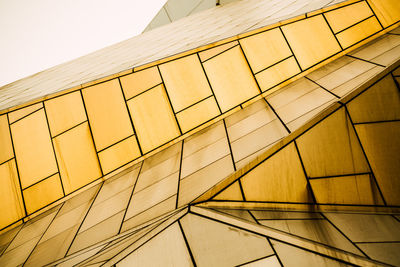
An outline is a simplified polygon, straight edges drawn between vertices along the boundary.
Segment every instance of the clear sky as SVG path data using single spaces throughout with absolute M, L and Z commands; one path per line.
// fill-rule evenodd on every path
M 140 34 L 167 0 L 0 0 L 0 86 L 4 85 L 62 63 L 131 37 Z

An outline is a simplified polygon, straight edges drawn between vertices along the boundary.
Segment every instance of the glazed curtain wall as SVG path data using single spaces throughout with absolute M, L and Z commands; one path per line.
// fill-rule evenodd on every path
M 0 205 L 1 216 L 0 228 L 6 227 L 21 219 L 132 162 L 158 151 L 219 119 L 240 109 L 309 71 L 314 67 L 329 61 L 394 27 L 400 19 L 400 8 L 396 0 L 371 0 L 367 1 L 352 1 L 327 10 L 317 11 L 297 20 L 284 23 L 280 26 L 251 33 L 221 45 L 198 52 L 189 53 L 136 69 L 132 73 L 112 78 L 84 88 L 48 97 L 44 100 L 0 115 L 0 161 L 1 195 L 6 196 Z

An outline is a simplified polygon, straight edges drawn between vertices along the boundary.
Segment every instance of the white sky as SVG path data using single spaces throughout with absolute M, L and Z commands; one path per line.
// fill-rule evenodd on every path
M 4 85 L 62 63 L 134 36 L 139 35 L 167 0 L 37 0 L 0 0 L 0 86 Z

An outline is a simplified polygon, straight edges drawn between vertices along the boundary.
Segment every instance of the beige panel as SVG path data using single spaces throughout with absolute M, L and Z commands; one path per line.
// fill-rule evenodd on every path
M 279 61 L 292 55 L 291 51 L 278 27 L 274 29 L 247 37 L 240 40 L 240 43 L 252 69 L 254 73 L 256 73 L 269 66 L 278 62 Z
M 198 57 L 195 53 L 194 55 L 192 55 L 168 62 L 159 66 L 168 94 L 175 112 L 177 112 L 211 95 L 212 93 Z
M 240 186 L 238 181 L 236 181 L 230 186 L 229 187 L 218 194 L 212 199 L 217 200 L 234 200 L 243 201 L 243 198 L 241 193 Z
M 349 214 L 341 213 L 325 213 L 325 216 L 349 238 L 352 242 L 373 242 L 396 241 L 400 241 L 400 224 L 396 219 L 389 215 L 372 215 L 348 213 Z
M 343 107 L 329 116 L 298 138 L 298 147 L 308 176 L 313 177 L 330 176 L 369 172 L 369 168 L 353 129 Z
M 108 173 L 125 164 L 137 158 L 141 155 L 135 136 L 132 136 L 112 146 L 102 151 L 98 154 L 102 169 L 104 173 Z
M 387 27 L 392 24 L 400 20 L 400 7 L 398 1 L 399 0 L 368 0 L 374 12 L 384 27 Z
M 44 111 L 40 110 L 11 125 L 11 130 L 16 156 L 22 188 L 24 188 L 53 174 L 58 172 L 56 161 L 51 141 L 47 123 Z
M 373 15 L 373 13 L 366 2 L 363 1 L 327 12 L 324 14 L 328 22 L 332 29 L 335 33 L 344 29 L 368 17 Z
M 10 159 L 14 156 L 12 143 L 11 139 L 9 126 L 7 118 L 7 115 L 3 115 L 1 116 L 0 117 L 0 148 L 1 146 L 0 153 L 0 164 Z
M 362 175 L 339 177 L 333 177 L 322 179 L 310 179 L 310 183 L 315 196 L 318 203 L 327 204 L 349 204 L 372 205 L 383 205 L 383 202 L 373 179 L 370 175 L 366 174 L 367 175 Z
M 298 220 L 294 219 L 290 219 L 288 220 L 260 220 L 259 222 L 263 225 L 273 228 L 298 236 L 321 243 L 353 253 L 361 256 L 363 254 L 333 226 L 327 220 L 313 219 Z
M 278 260 L 276 256 L 270 256 L 266 258 L 264 258 L 241 266 L 248 267 L 280 267 L 281 265 Z
M 400 243 L 359 243 L 361 244 L 357 244 L 368 256 L 375 260 L 390 264 L 394 266 L 400 266 L 400 259 L 399 255 L 400 247 Z
M 213 90 L 222 112 L 224 112 L 259 94 L 259 90 L 245 59 L 241 51 L 240 47 L 235 47 L 205 62 L 204 66 Z
M 120 86 L 118 80 L 116 79 L 89 87 L 82 90 L 83 95 L 92 131 L 93 136 L 97 151 L 99 151 L 123 139 L 124 138 L 133 134 L 133 130 Z
M 317 15 L 317 16 L 296 22 L 283 26 L 282 29 L 299 63 L 303 69 L 305 69 L 315 64 L 340 51 L 340 47 L 333 35 L 322 15 Z
M 336 35 L 340 43 L 344 49 L 358 42 L 379 31 L 382 29 L 378 21 L 375 17 L 372 17 Z
M 126 99 L 129 99 L 161 83 L 162 81 L 159 73 L 157 67 L 153 67 L 143 70 L 121 77 L 120 78 L 121 83 L 124 94 Z
M 192 214 L 189 214 L 181 219 L 182 227 L 186 236 L 195 261 L 200 266 L 235 266 L 270 255 L 274 253 L 265 237 L 256 235 L 252 233 L 224 224 Z
M 212 187 L 225 178 L 234 171 L 232 160 L 230 155 L 227 155 L 211 164 L 186 177 L 180 181 L 180 184 L 178 200 L 178 208 L 192 201 Z
M 9 113 L 9 119 L 10 123 L 12 123 L 33 112 L 43 107 L 43 103 L 41 101 L 40 103 L 34 104 L 29 106 Z
M 51 132 L 52 136 L 54 136 L 62 132 L 67 130 L 76 125 L 86 120 L 86 115 L 80 91 L 75 92 L 71 93 L 45 101 L 45 106 Z
M 188 131 L 205 122 L 219 115 L 220 113 L 215 98 L 212 96 L 204 100 L 203 100 L 195 105 L 176 114 L 176 116 L 183 133 Z
M 144 93 L 143 94 L 128 101 L 128 105 L 139 140 L 143 153 L 147 152 L 171 140 L 180 135 L 179 130 L 166 94 L 162 85 L 155 88 Z
M 376 83 L 356 98 L 347 104 L 348 109 L 353 122 L 355 123 L 376 121 L 393 120 L 400 119 L 400 93 L 393 79 L 390 75 L 388 75 Z
M 244 158 L 247 163 L 251 160 L 247 158 L 254 153 L 257 154 L 265 148 L 287 135 L 287 131 L 279 120 L 276 119 L 265 125 L 261 126 L 257 129 L 231 143 L 231 147 L 235 161 L 235 162 L 242 161 Z
M 201 60 L 201 62 L 203 62 L 233 47 L 236 45 L 238 45 L 238 42 L 237 41 L 233 41 L 216 47 L 205 50 L 206 51 L 199 52 L 199 56 Z
M 61 176 L 64 187 L 65 193 L 68 194 L 83 186 L 84 186 L 98 178 L 102 175 L 87 122 L 53 139 L 53 141 L 60 169 Z
M 307 251 L 297 247 L 292 246 L 287 244 L 272 240 L 272 244 L 277 252 L 278 256 L 282 263 L 286 267 L 300 267 L 319 266 L 340 267 L 340 266 L 344 267 L 348 265 L 320 255 Z
M 23 189 L 23 194 L 28 214 L 30 214 L 39 209 L 63 197 L 63 192 L 59 174 L 56 174 L 52 176 L 24 190 Z
M 179 175 L 177 171 L 175 174 L 169 176 L 158 182 L 153 184 L 138 192 L 135 190 L 126 213 L 126 219 L 130 218 L 142 212 L 163 201 L 169 198 L 177 193 Z
M 0 165 L 0 214 L 1 212 L 0 221 L 0 229 L 1 229 L 23 217 L 25 215 L 18 178 L 15 160 L 12 160 L 7 162 Z
M 125 220 L 120 231 L 123 232 L 126 230 L 139 225 L 147 222 L 151 220 L 175 209 L 176 205 L 176 195 L 173 195 L 173 196 L 155 205 L 149 209 L 146 210 L 136 215 L 135 216 Z
M 136 250 L 117 264 L 118 267 L 129 266 L 193 266 L 190 255 L 178 223 L 176 222 Z
M 397 178 L 400 172 L 400 138 L 400 122 L 395 122 L 380 123 L 368 124 L 362 124 L 356 125 L 356 129 L 359 136 L 367 157 L 371 165 L 372 170 L 376 177 L 379 186 L 388 205 L 400 205 L 400 180 Z
M 291 57 L 255 75 L 260 87 L 263 92 L 284 81 L 292 77 L 301 71 L 293 56 Z
M 311 202 L 310 194 L 307 188 L 307 182 L 293 142 L 273 156 L 262 163 L 241 178 L 245 197 L 247 201 L 267 201 L 300 202 Z

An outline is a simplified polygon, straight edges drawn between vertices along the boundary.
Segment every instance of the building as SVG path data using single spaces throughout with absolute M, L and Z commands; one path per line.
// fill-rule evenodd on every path
M 400 75 L 400 6 L 397 0 L 353 0 L 347 1 L 317 0 L 242 0 L 220 5 L 182 18 L 115 45 L 0 88 L 0 229 L 0 265 L 5 266 L 133 266 L 238 266 L 375 266 L 400 265 L 400 93 L 399 89 Z

